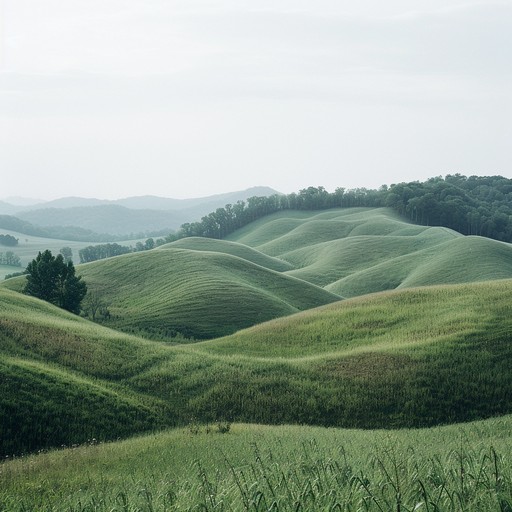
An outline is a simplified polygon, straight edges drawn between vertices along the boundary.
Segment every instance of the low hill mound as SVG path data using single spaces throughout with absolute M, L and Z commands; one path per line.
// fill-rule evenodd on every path
M 290 263 L 280 259 L 271 257 L 246 245 L 225 240 L 219 240 L 201 237 L 184 238 L 163 246 L 160 248 L 184 249 L 200 251 L 217 252 L 239 257 L 268 269 L 280 272 L 291 270 L 294 268 Z
M 417 286 L 473 282 L 497 279 L 512 278 L 512 245 L 481 237 L 466 237 L 448 228 L 420 226 L 408 223 L 386 208 L 349 208 L 315 212 L 281 212 L 262 219 L 232 234 L 229 239 L 247 244 L 261 252 L 290 263 L 294 268 L 286 273 L 317 285 L 346 298 L 380 291 Z
M 307 282 L 269 269 L 242 258 L 223 252 L 201 251 L 175 248 L 170 247 L 158 249 L 95 262 L 79 267 L 79 273 L 83 276 L 91 291 L 98 291 L 108 304 L 112 315 L 109 325 L 120 329 L 163 337 L 183 336 L 198 339 L 211 338 L 232 333 L 242 328 L 275 318 L 340 300 L 339 296 Z M 287 266 L 254 251 L 227 244 L 210 242 L 209 246 L 240 253 L 266 264 Z

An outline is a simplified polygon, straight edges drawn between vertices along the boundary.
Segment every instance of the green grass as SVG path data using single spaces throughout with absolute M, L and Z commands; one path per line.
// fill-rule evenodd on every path
M 231 235 L 231 241 L 196 238 L 183 239 L 150 252 L 139 253 L 78 267 L 77 272 L 83 275 L 91 291 L 98 291 L 108 303 L 112 316 L 108 326 L 128 332 L 158 339 L 174 340 L 215 338 L 275 318 L 285 316 L 340 299 L 400 288 L 512 278 L 512 245 L 480 237 L 465 237 L 447 228 L 419 226 L 408 223 L 386 208 L 350 208 L 308 212 L 281 212 L 261 219 Z M 5 286 L 20 290 L 23 280 L 13 280 Z
M 473 512 L 508 511 L 512 505 L 512 461 L 510 457 L 512 418 L 508 416 L 502 419 L 424 430 L 380 431 L 358 431 L 292 426 L 232 425 L 228 434 L 218 434 L 216 426 L 182 429 L 110 444 L 85 446 L 18 459 L 0 464 L 0 510 L 14 512 L 30 510 L 51 511 L 211 511 L 268 510 L 293 511 L 461 511 Z
M 232 333 L 242 328 L 271 319 L 339 300 L 341 297 L 307 282 L 275 271 L 245 259 L 227 253 L 174 248 L 170 246 L 146 252 L 133 254 L 80 266 L 77 273 L 83 276 L 90 290 L 98 290 L 109 305 L 113 317 L 107 325 L 123 330 L 144 333 L 162 338 L 171 338 L 177 335 L 198 339 L 211 338 Z M 259 259 L 267 262 L 272 260 L 261 255 Z M 211 242 L 209 246 L 228 246 Z M 251 251 L 251 256 L 258 256 L 256 251 Z
M 268 269 L 280 272 L 291 270 L 294 268 L 291 264 L 283 260 L 271 257 L 246 245 L 224 240 L 220 240 L 198 237 L 192 237 L 179 240 L 161 247 L 163 248 L 182 249 L 211 252 L 228 254 L 239 257 Z
M 289 212 L 263 219 L 239 232 L 239 237 L 260 239 L 259 250 L 236 242 L 190 239 L 149 251 L 77 266 L 92 291 L 99 291 L 109 305 L 112 317 L 103 327 L 11 290 L 21 289 L 24 278 L 7 281 L 0 288 L 0 355 L 6 377 L 0 383 L 4 454 L 71 442 L 90 436 L 105 439 L 133 434 L 152 428 L 222 420 L 275 424 L 292 423 L 346 427 L 422 427 L 512 413 L 512 381 L 510 373 L 512 320 L 512 281 L 496 279 L 512 273 L 510 245 L 475 237 L 464 237 L 446 229 L 409 225 L 382 208 L 314 212 Z M 121 333 L 112 328 L 159 339 L 183 340 L 182 336 L 217 339 L 193 344 L 171 345 Z M 343 300 L 320 286 L 354 295 L 393 287 L 404 289 Z M 284 238 L 289 249 L 278 257 L 263 254 L 261 247 L 279 249 Z M 407 289 L 413 285 L 487 280 L 486 282 Z M 36 431 L 30 442 L 13 433 Z M 17 410 L 16 428 L 6 421 Z M 23 401 L 15 393 L 27 385 Z M 125 411 L 121 414 L 106 414 L 106 410 Z M 75 419 L 62 423 L 67 413 Z M 32 393 L 37 399 L 34 405 L 28 398 Z M 47 406 L 51 416 L 42 414 Z
M 512 412 L 512 385 L 510 361 L 512 357 L 512 282 L 506 280 L 477 284 L 419 288 L 355 298 L 265 323 L 223 338 L 189 345 L 173 346 L 129 336 L 76 317 L 40 301 L 0 288 L 0 350 L 7 377 L 0 382 L 0 413 L 5 431 L 11 409 L 18 407 L 19 432 L 43 432 L 29 447 L 56 445 L 44 432 L 61 428 L 67 444 L 86 435 L 78 427 L 85 417 L 88 432 L 101 439 L 110 439 L 117 428 L 124 436 L 154 427 L 223 420 L 273 424 L 290 423 L 362 428 L 419 427 L 485 418 Z M 114 410 L 131 407 L 130 414 L 140 422 L 116 422 L 116 415 L 105 415 L 102 408 L 88 408 L 101 390 L 108 390 L 104 403 Z M 26 395 L 34 392 L 37 404 L 52 403 L 52 415 L 46 416 L 28 400 L 19 402 L 18 390 L 24 381 L 31 382 Z M 11 439 L 12 429 L 1 451 L 9 453 L 27 449 L 20 438 Z M 61 426 L 59 409 L 77 420 Z
M 419 286 L 483 281 L 497 279 L 512 278 L 512 245 L 481 237 L 465 237 L 447 228 L 419 226 L 408 223 L 386 208 L 367 209 L 337 209 L 320 212 L 281 212 L 261 219 L 230 236 L 231 240 L 250 245 L 259 251 L 290 263 L 295 268 L 285 273 L 323 287 L 343 297 L 352 297 L 380 291 Z
M 508 278 L 512 275 L 512 247 L 508 244 L 481 237 L 458 237 L 396 258 L 387 258 L 372 266 L 355 272 L 326 286 L 328 290 L 350 297 L 391 289 L 443 284 L 476 282 Z
M 160 359 L 162 354 L 158 346 L 96 325 L 41 301 L 0 288 L 0 373 L 2 377 L 0 384 L 0 453 L 7 454 L 86 441 L 94 437 L 98 439 L 114 439 L 163 425 L 161 403 L 139 392 L 135 393 L 125 386 L 120 381 L 140 372 Z

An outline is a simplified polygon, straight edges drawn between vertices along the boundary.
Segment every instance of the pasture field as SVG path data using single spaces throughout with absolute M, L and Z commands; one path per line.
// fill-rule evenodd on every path
M 512 422 L 511 415 L 497 419 L 419 430 L 348 430 L 301 426 L 273 426 L 234 424 L 228 430 L 220 425 L 194 426 L 108 444 L 93 444 L 5 461 L 0 464 L 0 508 L 1 512 L 42 511 L 106 512 L 119 511 L 298 511 L 386 511 L 453 511 L 482 512 L 509 511 L 512 506 L 512 459 L 510 453 Z
M 212 338 L 232 333 L 242 328 L 271 319 L 340 300 L 340 296 L 307 282 L 273 270 L 237 256 L 226 253 L 164 247 L 153 250 L 80 266 L 79 271 L 91 290 L 97 290 L 106 300 L 113 315 L 109 325 L 118 329 L 144 333 L 161 339 L 182 336 L 199 339 Z

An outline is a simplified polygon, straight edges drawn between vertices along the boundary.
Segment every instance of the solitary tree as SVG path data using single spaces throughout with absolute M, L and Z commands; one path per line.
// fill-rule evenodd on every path
M 75 269 L 72 262 L 65 262 L 61 253 L 55 258 L 50 251 L 46 249 L 43 253 L 39 252 L 37 257 L 27 265 L 27 281 L 24 291 L 26 294 L 34 296 L 51 303 L 76 314 L 80 313 L 81 302 L 87 291 L 86 283 L 82 281 L 80 276 L 75 276 Z

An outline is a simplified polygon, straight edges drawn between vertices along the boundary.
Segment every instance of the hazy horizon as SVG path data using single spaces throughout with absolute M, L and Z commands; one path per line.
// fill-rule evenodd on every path
M 347 1 L 263 0 L 255 4 L 246 0 L 153 0 L 148 2 L 83 0 L 0 0 L 0 197 L 19 196 L 49 200 L 69 196 L 111 200 L 144 195 L 177 198 L 202 197 L 265 185 L 287 194 L 309 186 L 367 188 L 455 173 L 512 177 L 511 155 L 512 73 L 508 55 L 512 42 L 512 1 L 433 0 Z

